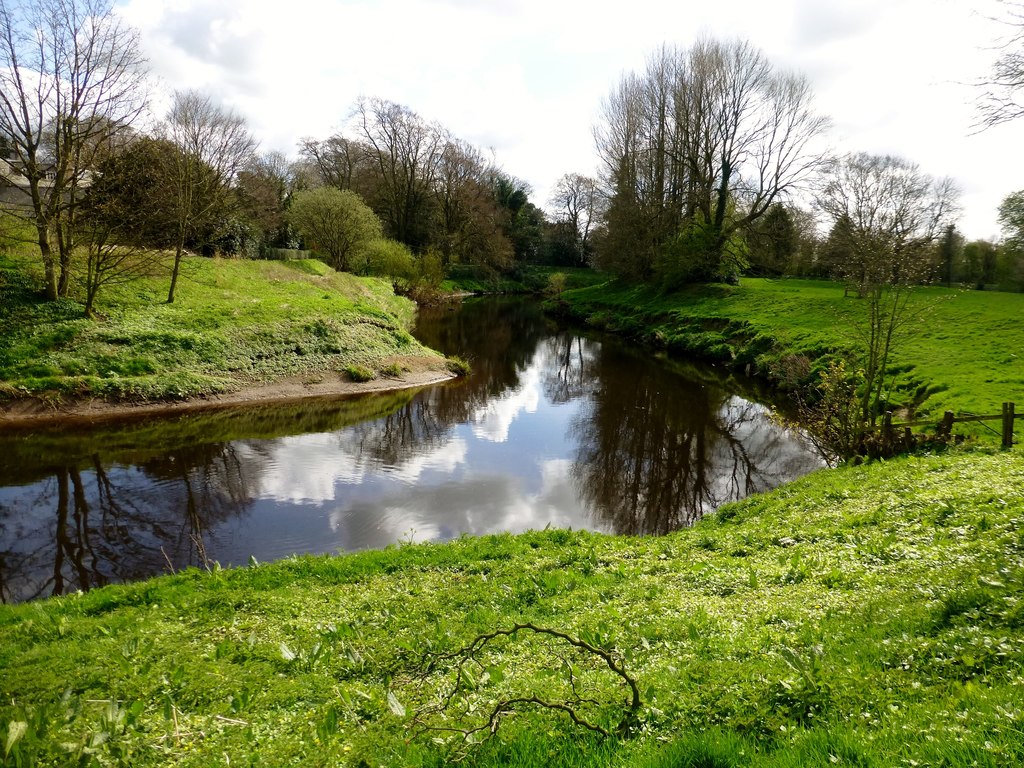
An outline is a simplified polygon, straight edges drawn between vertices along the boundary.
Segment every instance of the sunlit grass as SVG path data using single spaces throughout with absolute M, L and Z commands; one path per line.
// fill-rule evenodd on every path
M 453 650 L 477 634 L 526 620 L 595 639 L 617 650 L 645 693 L 642 726 L 633 738 L 602 740 L 573 726 L 558 713 L 530 711 L 508 720 L 492 743 L 468 750 L 467 765 L 633 766 L 1010 765 L 1024 761 L 1024 461 L 1017 451 L 920 456 L 812 474 L 772 493 L 732 504 L 689 529 L 661 538 L 619 538 L 565 530 L 461 539 L 446 545 L 412 545 L 338 557 L 303 557 L 235 570 L 198 571 L 0 610 L 1 732 L 8 722 L 26 723 L 18 754 L 45 764 L 63 764 L 92 744 L 104 764 L 205 766 L 229 759 L 238 764 L 367 765 L 444 765 L 458 745 L 442 732 L 409 741 L 409 720 L 431 694 L 402 681 L 424 650 Z M 503 645 L 495 660 L 505 674 L 466 691 L 483 708 L 498 697 L 557 687 L 560 659 L 522 640 Z M 403 716 L 388 705 L 389 690 L 402 702 Z M 615 702 L 615 692 L 598 688 L 593 697 Z M 606 685 L 580 672 L 581 685 Z
M 404 356 L 434 356 L 408 334 L 414 311 L 412 303 L 394 296 L 386 282 L 339 273 L 316 260 L 281 262 L 187 258 L 174 304 L 165 304 L 166 279 L 156 277 L 110 288 L 100 295 L 97 321 L 83 318 L 81 305 L 73 300 L 43 301 L 31 272 L 11 261 L 0 262 L 0 319 L 7 330 L 0 339 L 0 382 L 7 396 L 98 396 L 116 399 L 174 399 L 234 390 L 247 384 L 356 366 L 376 370 Z
M 842 285 L 822 281 L 743 278 L 739 286 L 709 286 L 667 295 L 649 288 L 610 283 L 563 294 L 575 313 L 596 325 L 632 335 L 681 354 L 697 354 L 776 378 L 785 378 L 787 361 L 802 355 L 813 363 L 826 355 L 856 351 L 863 342 L 861 317 L 866 302 L 844 295 Z M 894 405 L 917 405 L 918 413 L 940 415 L 945 411 L 997 414 L 1003 401 L 1024 399 L 1024 294 L 974 291 L 923 286 L 913 293 L 909 324 L 896 342 L 891 369 L 899 371 L 892 397 Z

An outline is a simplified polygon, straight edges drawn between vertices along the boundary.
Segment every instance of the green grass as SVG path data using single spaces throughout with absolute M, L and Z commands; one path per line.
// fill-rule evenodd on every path
M 482 294 L 500 293 L 505 294 L 542 294 L 547 286 L 550 275 L 560 272 L 566 276 L 566 287 L 571 288 L 579 288 L 607 282 L 609 275 L 587 268 L 532 266 L 523 267 L 508 275 L 489 275 L 477 268 L 456 265 L 449 270 L 449 274 L 442 284 L 442 289 L 449 292 L 464 292 Z
M 436 357 L 438 370 L 444 370 L 444 360 L 415 341 L 408 331 L 415 310 L 411 302 L 394 296 L 387 282 L 335 272 L 315 259 L 283 262 L 189 258 L 183 263 L 183 278 L 174 304 L 164 304 L 167 278 L 153 278 L 110 288 L 101 295 L 98 320 L 84 319 L 81 305 L 74 300 L 44 301 L 29 270 L 0 256 L 0 324 L 6 331 L 0 338 L 0 397 L 12 398 L 30 396 L 51 399 L 98 396 L 115 400 L 161 400 L 224 392 L 285 377 L 310 375 L 355 366 L 376 370 L 409 356 Z
M 640 730 L 630 739 L 601 739 L 573 726 L 559 713 L 527 711 L 507 721 L 494 740 L 469 750 L 465 765 L 636 766 L 999 766 L 1024 762 L 1024 459 L 1019 452 L 951 452 L 817 472 L 770 494 L 726 506 L 694 527 L 662 538 L 621 538 L 561 530 L 463 539 L 444 545 L 412 545 L 337 557 L 304 557 L 232 570 L 195 571 L 25 605 L 0 607 L 0 736 L 23 733 L 7 754 L 6 765 L 445 765 L 454 748 L 443 731 L 413 739 L 409 721 L 449 678 L 437 671 L 415 686 L 409 674 L 425 649 L 454 650 L 478 633 L 529 620 L 614 648 L 645 694 Z M 497 647 L 464 696 L 483 709 L 497 697 L 558 690 L 562 660 L 526 637 Z M 593 716 L 614 723 L 622 693 L 610 678 L 577 659 L 577 681 L 585 694 L 599 701 Z
M 681 355 L 695 355 L 756 372 L 784 385 L 792 366 L 804 357 L 814 366 L 830 355 L 858 349 L 858 317 L 863 313 L 864 301 L 844 297 L 841 285 L 820 281 L 743 278 L 739 286 L 704 286 L 669 295 L 650 288 L 610 283 L 563 294 L 573 314 L 598 327 L 633 336 Z M 1024 294 L 996 293 L 929 287 L 916 290 L 912 300 L 913 321 L 896 345 L 892 367 L 898 374 L 892 400 L 895 404 L 916 406 L 920 415 L 939 415 L 945 411 L 997 414 L 1004 400 L 1024 401 Z

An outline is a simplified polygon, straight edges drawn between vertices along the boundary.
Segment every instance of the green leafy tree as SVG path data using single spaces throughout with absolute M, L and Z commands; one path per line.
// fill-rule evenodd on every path
M 964 238 L 957 230 L 955 224 L 950 223 L 944 229 L 937 246 L 937 259 L 942 279 L 948 288 L 954 283 L 963 279 L 962 259 L 964 244 Z
M 502 228 L 512 247 L 515 263 L 520 265 L 538 262 L 542 251 L 544 216 L 542 211 L 529 200 L 530 188 L 526 183 L 510 175 L 503 173 L 496 173 L 494 178 L 493 195 L 504 218 Z
M 995 244 L 984 240 L 970 241 L 963 248 L 963 281 L 974 284 L 979 289 L 996 281 L 997 263 L 998 250 Z
M 354 260 L 361 250 L 373 241 L 382 238 L 383 229 L 380 221 L 371 209 L 354 192 L 327 187 L 300 191 L 294 195 L 287 219 L 301 235 L 306 244 L 320 253 L 331 266 L 340 271 L 350 271 Z
M 998 221 L 1003 230 L 1004 244 L 1012 248 L 1019 249 L 1024 248 L 1024 189 L 1007 195 L 1000 204 L 998 210 Z
M 1004 238 L 997 257 L 997 279 L 1001 288 L 1012 290 L 1024 290 L 1024 189 L 1006 196 L 1000 204 L 998 211 L 998 220 L 1002 228 Z
M 799 235 L 795 221 L 786 206 L 776 203 L 771 206 L 764 216 L 754 222 L 747 232 L 746 237 L 749 250 L 748 255 L 751 270 L 758 274 L 769 275 L 781 275 L 787 273 L 799 249 Z
M 353 272 L 360 275 L 370 275 L 389 278 L 398 283 L 412 280 L 417 274 L 416 259 L 408 247 L 397 241 L 381 238 L 365 244 L 350 261 Z
M 98 293 L 106 286 L 128 283 L 145 276 L 154 275 L 166 267 L 163 246 L 173 239 L 173 224 L 162 182 L 162 167 L 173 158 L 174 147 L 158 140 L 143 138 L 123 151 L 107 158 L 98 168 L 80 203 L 76 226 L 86 265 L 82 281 L 85 292 L 85 315 L 92 318 Z

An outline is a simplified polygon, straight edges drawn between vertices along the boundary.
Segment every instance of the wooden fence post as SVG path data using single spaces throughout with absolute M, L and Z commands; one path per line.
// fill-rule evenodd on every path
M 950 437 L 955 419 L 955 414 L 951 411 L 946 411 L 943 416 L 942 425 L 940 432 L 943 437 L 948 438 Z
M 1013 402 L 1004 402 L 1002 416 L 1002 449 L 1011 448 L 1013 444 L 1013 439 L 1015 416 L 1015 407 Z

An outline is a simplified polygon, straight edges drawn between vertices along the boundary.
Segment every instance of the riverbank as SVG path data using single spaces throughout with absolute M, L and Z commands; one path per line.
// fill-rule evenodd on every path
M 611 283 L 565 292 L 559 305 L 564 312 L 595 327 L 608 330 L 682 356 L 693 356 L 761 376 L 782 389 L 792 388 L 815 367 L 858 347 L 861 336 L 863 301 L 845 296 L 842 285 L 823 281 L 743 278 L 738 286 L 698 286 L 669 295 L 649 287 Z M 890 399 L 895 406 L 913 409 L 919 416 L 940 415 L 946 410 L 965 413 L 998 414 L 1002 401 L 1020 400 L 1024 387 L 1024 325 L 1018 320 L 1024 313 L 1024 294 L 973 291 L 923 286 L 912 295 L 908 322 L 900 330 L 889 369 L 897 375 Z
M 302 557 L 238 569 L 189 572 L 32 604 L 1 607 L 0 729 L 7 733 L 7 764 L 57 765 L 95 758 L 100 764 L 202 766 L 213 764 L 443 765 L 461 740 L 443 729 L 415 735 L 414 719 L 444 727 L 469 727 L 500 698 L 564 696 L 564 664 L 571 662 L 579 692 L 599 705 L 581 705 L 594 721 L 613 725 L 624 712 L 624 686 L 590 659 L 526 634 L 495 646 L 468 676 L 447 720 L 429 720 L 427 709 L 451 676 L 443 665 L 416 682 L 416 662 L 427 649 L 452 652 L 479 634 L 529 621 L 614 650 L 642 693 L 639 720 L 631 738 L 598 738 L 571 724 L 562 713 L 524 707 L 487 746 L 472 748 L 468 765 L 632 766 L 1003 765 L 1024 761 L 1021 727 L 1024 659 L 1024 465 L 1019 452 L 973 452 L 914 457 L 818 472 L 773 492 L 725 507 L 693 528 L 659 538 L 623 538 L 564 531 L 460 539 L 447 544 L 403 546 L 339 557 Z M 454 708 L 469 705 L 470 716 L 456 719 Z
M 426 385 L 452 376 L 446 359 L 416 341 L 408 331 L 416 309 L 410 301 L 395 296 L 385 281 L 338 273 L 316 260 L 280 262 L 194 258 L 184 261 L 184 279 L 174 305 L 162 302 L 165 281 L 156 277 L 109 288 L 98 308 L 100 319 L 84 319 L 81 306 L 72 301 L 43 302 L 29 272 L 9 261 L 0 262 L 0 323 L 6 328 L 0 343 L 0 423 L 58 416 L 78 417 L 202 409 L 219 405 Z
M 435 370 L 436 358 L 405 358 L 402 363 L 403 372 L 397 377 L 378 378 L 365 382 L 353 382 L 347 374 L 334 372 L 290 377 L 261 385 L 249 386 L 230 392 L 192 397 L 184 400 L 155 402 L 112 402 L 95 398 L 71 400 L 55 403 L 40 399 L 18 399 L 0 406 L 0 428 L 36 427 L 54 423 L 69 424 L 95 423 L 152 416 L 166 416 L 205 412 L 245 405 L 285 404 L 312 398 L 338 397 L 425 387 L 452 379 L 456 375 L 446 370 Z

